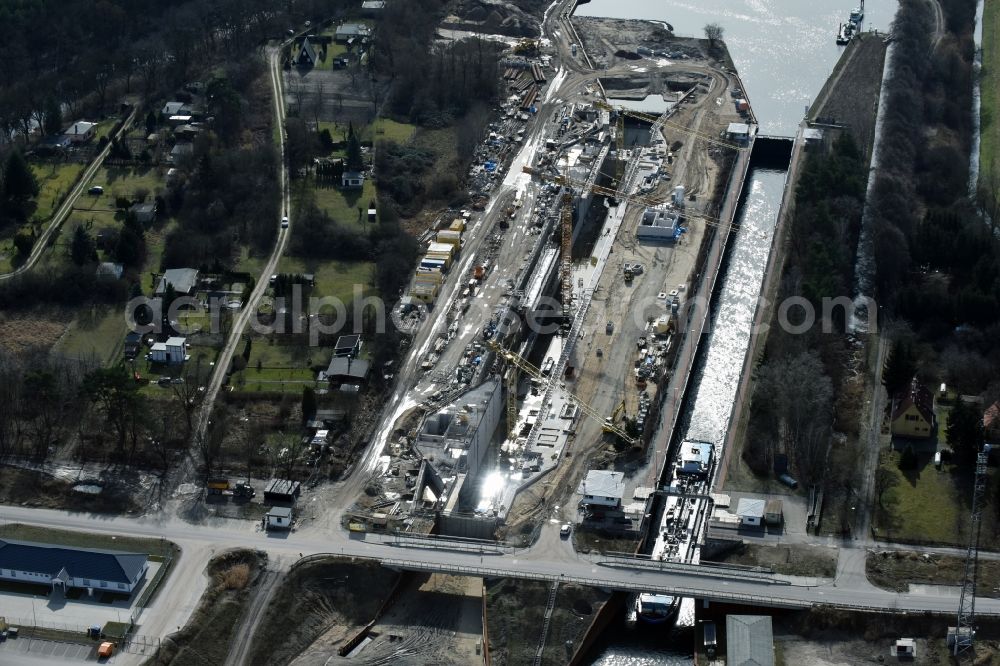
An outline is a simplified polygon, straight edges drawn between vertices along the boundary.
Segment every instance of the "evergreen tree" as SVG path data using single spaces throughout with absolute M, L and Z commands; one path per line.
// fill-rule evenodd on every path
M 252 340 L 248 335 L 246 342 L 243 352 L 244 359 L 248 362 L 251 355 L 252 347 Z
M 151 109 L 147 114 L 145 120 L 145 126 L 147 135 L 154 133 L 156 131 L 157 123 L 157 118 L 154 112 Z
M 353 128 L 353 124 L 351 124 L 348 131 L 346 155 L 346 165 L 348 170 L 356 171 L 360 170 L 364 167 L 360 142 Z
M 81 266 L 88 263 L 97 261 L 98 257 L 94 240 L 83 226 L 82 224 L 76 227 L 71 244 L 71 258 L 74 264 Z
M 3 193 L 5 197 L 19 203 L 38 196 L 39 186 L 37 180 L 20 151 L 15 149 L 8 156 L 4 169 Z
M 977 406 L 958 399 L 949 414 L 946 432 L 948 443 L 958 457 L 968 460 L 974 457 L 979 451 L 983 442 L 983 429 L 982 416 Z
M 307 422 L 314 418 L 317 412 L 317 401 L 315 391 L 312 387 L 306 386 L 303 389 L 301 405 L 303 422 Z
M 55 135 L 61 133 L 63 122 L 62 114 L 60 105 L 54 97 L 51 96 L 47 98 L 44 112 L 43 129 L 47 135 Z
M 917 360 L 910 344 L 904 340 L 899 340 L 894 345 L 887 359 L 883 373 L 882 381 L 890 396 L 894 396 L 907 387 L 911 382 L 916 373 L 917 365 Z

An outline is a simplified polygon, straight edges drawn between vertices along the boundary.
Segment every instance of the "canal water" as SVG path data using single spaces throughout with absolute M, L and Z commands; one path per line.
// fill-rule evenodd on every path
M 779 169 L 756 167 L 748 174 L 743 197 L 737 216 L 739 228 L 730 236 L 724 272 L 714 296 L 710 330 L 706 330 L 701 353 L 696 363 L 689 390 L 690 395 L 679 425 L 682 434 L 678 439 L 693 439 L 714 442 L 718 451 L 724 438 L 750 336 L 757 299 L 759 295 L 783 192 L 786 172 Z M 694 636 L 692 605 L 689 601 L 683 605 L 675 627 L 668 630 L 662 627 L 626 627 L 623 618 L 619 624 L 612 624 L 602 637 L 594 651 L 594 666 L 633 666 L 690 664 Z
M 834 43 L 839 21 L 844 21 L 858 0 L 827 0 L 821 3 L 798 0 L 594 0 L 578 6 L 576 15 L 657 20 L 671 24 L 677 35 L 702 36 L 704 24 L 715 22 L 723 26 L 725 39 L 764 134 L 792 136 L 807 107 L 821 89 L 843 49 Z M 750 336 L 752 322 L 769 254 L 786 175 L 783 169 L 755 167 L 749 175 L 738 214 L 739 226 L 730 241 L 722 276 L 714 298 L 711 322 L 696 366 L 679 427 L 682 439 L 700 439 L 721 445 L 728 424 Z M 676 626 L 670 629 L 641 627 L 629 630 L 624 623 L 614 624 L 600 637 L 589 662 L 597 666 L 691 665 L 694 635 L 690 602 L 684 605 Z M 896 7 L 896 0 L 869 0 L 866 4 L 866 27 L 888 30 Z
M 591 0 L 578 6 L 575 15 L 656 20 L 670 24 L 678 36 L 704 37 L 703 28 L 707 23 L 718 23 L 724 30 L 723 37 L 742 79 L 763 134 L 791 136 L 804 114 L 805 107 L 816 97 L 844 47 L 835 45 L 838 24 L 846 21 L 850 12 L 861 0 L 824 0 L 820 2 L 805 0 Z M 865 28 L 877 28 L 881 33 L 889 28 L 897 5 L 896 0 L 868 0 L 865 4 Z

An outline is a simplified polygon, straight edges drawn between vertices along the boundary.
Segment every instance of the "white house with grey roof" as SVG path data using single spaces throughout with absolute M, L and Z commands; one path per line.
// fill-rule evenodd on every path
M 199 273 L 197 269 L 191 268 L 177 268 L 166 270 L 162 275 L 155 291 L 155 295 L 162 296 L 166 291 L 168 284 L 172 285 L 175 293 L 178 295 L 191 295 L 194 291 L 197 284 Z
M 579 487 L 577 492 L 583 496 L 580 503 L 584 505 L 619 508 L 625 491 L 624 473 L 605 470 L 590 470 Z
M 0 539 L 0 580 L 5 580 L 50 585 L 53 591 L 60 589 L 64 592 L 71 588 L 86 589 L 91 594 L 94 590 L 131 594 L 141 582 L 148 568 L 147 554 L 67 547 L 40 543 Z

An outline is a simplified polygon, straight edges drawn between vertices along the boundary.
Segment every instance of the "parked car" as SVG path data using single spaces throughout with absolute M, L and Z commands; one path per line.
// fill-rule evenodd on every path
M 572 528 L 571 524 L 566 523 L 561 526 L 560 530 L 560 534 L 561 538 L 567 538 L 570 536 Z
M 93 195 L 102 195 L 104 192 L 103 187 L 98 185 L 94 185 L 88 189 L 88 194 Z
M 281 228 L 288 228 L 289 226 L 289 219 L 287 216 L 283 216 L 281 220 Z

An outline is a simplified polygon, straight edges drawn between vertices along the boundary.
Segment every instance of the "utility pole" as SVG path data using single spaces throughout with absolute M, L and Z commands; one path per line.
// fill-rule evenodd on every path
M 987 464 L 991 445 L 985 444 L 977 455 L 971 512 L 970 533 L 956 626 L 953 636 L 948 636 L 953 648 L 953 655 L 957 657 L 973 656 L 973 646 L 975 627 L 975 601 L 978 567 L 978 549 L 981 527 L 982 501 L 987 480 Z

